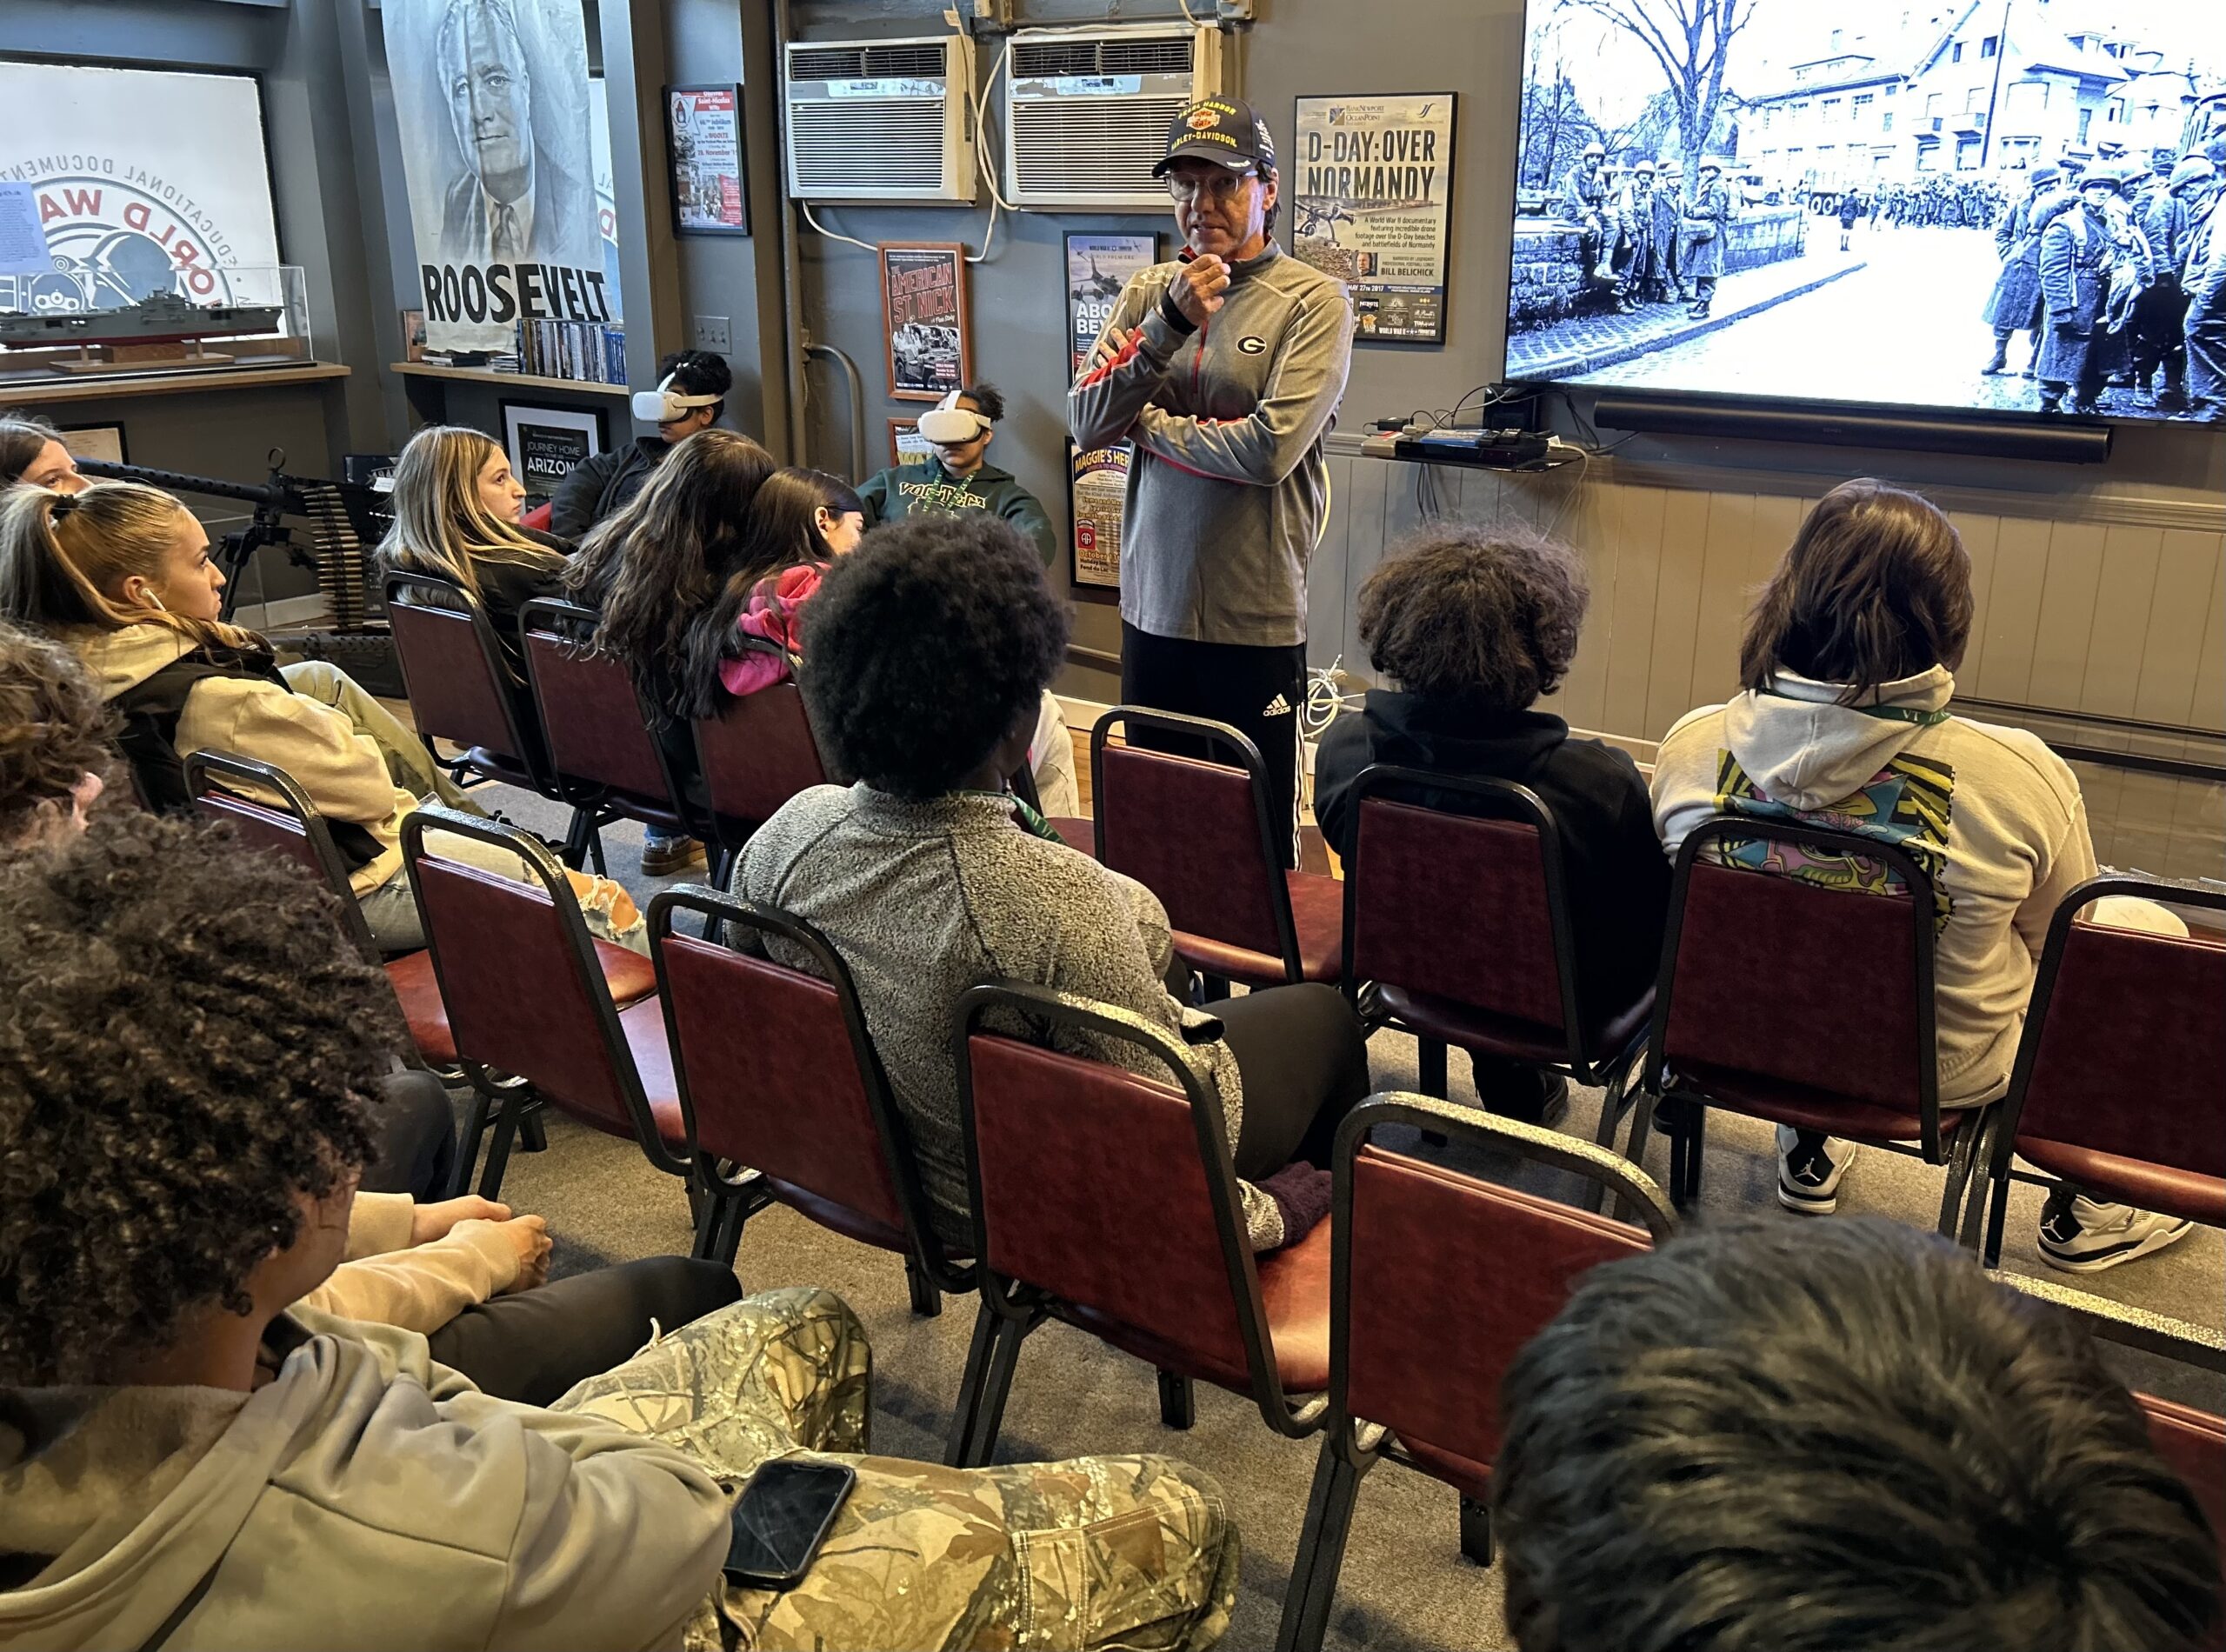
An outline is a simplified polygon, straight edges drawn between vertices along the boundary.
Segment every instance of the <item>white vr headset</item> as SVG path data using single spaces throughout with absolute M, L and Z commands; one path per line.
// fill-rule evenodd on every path
M 951 392 L 933 409 L 921 415 L 916 423 L 920 435 L 930 443 L 956 446 L 969 442 L 992 428 L 992 421 L 976 410 L 956 406 L 958 392 Z
M 633 414 L 637 420 L 662 424 L 676 422 L 695 409 L 712 405 L 723 400 L 720 395 L 690 395 L 673 389 L 675 375 L 669 375 L 655 390 L 635 392 L 630 399 Z

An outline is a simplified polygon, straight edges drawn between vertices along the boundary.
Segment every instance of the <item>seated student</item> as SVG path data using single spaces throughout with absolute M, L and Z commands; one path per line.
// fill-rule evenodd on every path
M 0 1269 L 0 1644 L 33 1646 L 673 1647 L 1018 1646 L 1056 1625 L 1061 1644 L 1208 1648 L 1227 1627 L 1240 1547 L 1215 1485 L 1161 1457 L 1104 1458 L 967 1472 L 846 1454 L 859 1477 L 810 1573 L 785 1593 L 721 1585 L 732 1488 L 771 1456 L 865 1449 L 871 1353 L 856 1317 L 826 1291 L 775 1291 L 621 1345 L 620 1362 L 538 1409 L 484 1394 L 411 1333 L 330 1318 L 298 1304 L 327 1284 L 347 1244 L 365 1082 L 383 1066 L 389 1032 L 371 969 L 334 938 L 329 904 L 302 879 L 259 873 L 266 888 L 248 899 L 250 863 L 206 830 L 135 814 L 110 822 L 60 854 L 0 863 L 0 936 L 36 935 L 37 947 L 0 946 L 0 1159 L 7 1179 Z M 210 879 L 226 899 L 191 902 L 190 880 Z
M 10 410 L 0 413 L 0 490 L 22 483 L 57 492 L 76 493 L 90 483 L 77 470 L 75 458 L 63 441 L 61 430 L 44 417 L 27 412 Z
M 1965 719 L 1948 710 L 1974 614 L 1969 558 L 1951 523 L 1926 500 L 1870 479 L 1838 485 L 1811 510 L 1749 616 L 1741 649 L 1742 694 L 1728 704 L 1689 712 L 1661 743 L 1652 786 L 1656 828 L 1671 857 L 1695 825 L 1718 812 L 1807 821 L 1896 844 L 1931 873 L 1936 901 L 1936 1024 L 1941 1104 L 1967 1108 L 2004 1094 L 2050 917 L 2065 895 L 2098 870 L 2076 776 L 2036 734 Z M 2090 1199 L 2066 1182 L 2050 1193 L 2038 1240 L 2043 1260 L 2066 1271 L 2093 1272 L 2151 1253 L 2186 1236 L 2189 1222 Z M 1828 1214 L 1855 1156 L 1855 1144 L 1783 1126 L 1777 1130 L 1780 1203 L 1799 1213 Z M 2145 902 L 2116 902 L 2099 916 L 2135 927 L 2176 926 L 2177 919 Z M 1840 868 L 1794 865 L 1792 874 L 1837 884 Z
M 805 614 L 803 696 L 833 768 L 860 777 L 851 788 L 816 787 L 792 799 L 744 845 L 731 880 L 734 894 L 795 912 L 825 930 L 850 968 L 911 1136 L 940 1234 L 952 1244 L 972 1244 L 950 1019 L 956 998 L 980 980 L 1010 976 L 1112 1003 L 1170 1032 L 1201 1019 L 1166 989 L 1173 953 L 1164 909 L 1148 891 L 1021 819 L 1003 783 L 1023 756 L 1043 687 L 1063 659 L 1069 620 L 1023 538 L 1006 525 L 979 515 L 917 519 L 878 529 L 831 568 Z M 1225 1024 L 1227 1040 L 1195 1047 L 1223 1101 L 1250 1241 L 1261 1251 L 1295 1242 L 1326 1212 L 1328 1152 L 1337 1122 L 1368 1090 L 1367 1056 L 1357 1023 L 1335 989 L 1307 983 L 1263 990 L 1209 1007 Z M 1165 1067 L 1136 1047 L 1062 1033 L 1058 1045 L 1163 1077 Z M 775 942 L 778 961 L 809 969 L 809 960 Z
M 1363 769 L 1378 763 L 1523 784 L 1552 811 L 1561 840 L 1576 941 L 1580 1011 L 1588 1020 L 1610 1018 L 1641 998 L 1656 973 L 1670 879 L 1653 828 L 1646 786 L 1628 755 L 1599 741 L 1571 738 L 1562 718 L 1534 709 L 1536 700 L 1558 688 L 1576 652 L 1590 594 L 1582 563 L 1572 550 L 1526 530 L 1443 523 L 1420 531 L 1371 572 L 1359 591 L 1359 632 L 1384 687 L 1369 690 L 1361 712 L 1336 718 L 1320 741 L 1316 763 L 1315 811 L 1327 839 L 1342 856 L 1351 854 L 1358 820 L 1352 790 Z M 1472 1056 L 1479 1096 L 1492 1110 L 1543 1122 L 1566 1103 L 1567 1082 L 1557 1076 L 1542 1090 L 1539 1073 L 1522 1063 Z M 1422 804 L 1460 809 L 1465 801 L 1445 793 L 1423 792 Z
M 716 669 L 734 639 L 732 590 L 748 590 L 743 561 L 752 550 L 754 499 L 776 469 L 766 450 L 745 435 L 709 430 L 681 443 L 627 506 L 592 531 L 564 574 L 566 594 L 602 615 L 594 645 L 624 663 L 643 702 L 661 717 L 653 730 L 680 785 L 700 787 L 690 721 L 716 714 L 723 701 Z M 642 863 L 643 876 L 660 878 L 703 863 L 703 846 L 685 835 L 649 827 Z
M 636 417 L 656 423 L 656 434 L 583 460 L 564 479 L 551 499 L 550 529 L 556 536 L 576 544 L 584 540 L 590 530 L 618 514 L 635 498 L 661 463 L 682 442 L 717 424 L 733 379 L 726 360 L 716 353 L 692 350 L 670 353 L 657 363 L 657 389 L 638 393 L 632 398 Z
M 984 456 L 1005 413 L 1004 398 L 996 386 L 982 383 L 954 391 L 918 420 L 918 429 L 931 450 L 929 458 L 883 470 L 863 483 L 857 493 L 864 503 L 868 526 L 903 520 L 914 515 L 949 515 L 981 510 L 1007 522 L 1031 539 L 1048 568 L 1057 550 L 1050 517 L 1040 501 L 1009 472 L 988 463 Z
M 1946 1242 L 1880 1217 L 1825 1224 L 1722 1221 L 1588 1274 L 1560 1315 L 1516 1357 L 1500 1389 L 1504 1440 L 1493 1471 L 1494 1522 L 1505 1571 L 1505 1624 L 1519 1652 L 1840 1652 L 1851 1649 L 2016 1649 L 2031 1652 L 2191 1652 L 2218 1606 L 2218 1551 L 2193 1495 L 2151 1447 L 2141 1410 L 2070 1317 L 1992 1282 Z
M 276 665 L 268 640 L 219 619 L 223 576 L 210 559 L 205 530 L 170 495 L 134 483 L 99 482 L 72 496 L 20 487 L 0 497 L 0 616 L 37 626 L 66 642 L 79 654 L 122 726 L 120 742 L 150 802 L 165 809 L 185 806 L 183 758 L 199 749 L 226 751 L 274 764 L 296 779 L 331 828 L 368 925 L 383 949 L 399 952 L 424 945 L 423 927 L 400 861 L 400 822 L 423 795 L 441 796 L 422 743 L 394 723 L 397 739 L 417 750 L 414 769 L 343 712 L 297 688 Z M 644 924 L 623 889 L 608 879 L 571 875 L 590 926 L 606 938 L 644 949 Z M 446 836 L 441 852 L 513 877 L 521 870 L 514 856 Z M 398 769 L 423 789 L 396 782 Z

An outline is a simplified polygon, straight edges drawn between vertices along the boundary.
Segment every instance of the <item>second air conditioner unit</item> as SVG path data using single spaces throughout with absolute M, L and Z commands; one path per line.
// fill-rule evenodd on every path
M 1114 27 L 1089 30 L 1023 30 L 1011 37 L 1004 126 L 1008 197 L 1012 205 L 1165 212 L 1169 198 L 1150 169 L 1163 157 L 1168 127 L 1190 102 L 1221 92 L 1221 36 L 1209 25 Z
M 790 195 L 803 201 L 973 202 L 977 182 L 972 102 L 975 82 L 973 42 L 963 35 L 887 40 L 790 43 L 784 55 L 786 169 Z

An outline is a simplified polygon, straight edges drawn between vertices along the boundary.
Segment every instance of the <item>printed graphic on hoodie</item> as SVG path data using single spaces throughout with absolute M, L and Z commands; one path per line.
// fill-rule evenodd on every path
M 1863 788 L 1829 808 L 1803 811 L 1768 798 L 1729 749 L 1719 749 L 1716 807 L 1722 812 L 1797 822 L 1877 839 L 1903 850 L 1930 875 L 1934 894 L 1936 933 L 1944 929 L 1954 909 L 1943 877 L 1955 782 L 1953 765 L 1903 752 L 1889 761 Z M 1829 888 L 1884 894 L 1904 893 L 1904 880 L 1883 863 L 1854 856 L 1836 856 L 1794 844 L 1761 840 L 1725 841 L 1723 856 L 1733 864 L 1774 871 Z

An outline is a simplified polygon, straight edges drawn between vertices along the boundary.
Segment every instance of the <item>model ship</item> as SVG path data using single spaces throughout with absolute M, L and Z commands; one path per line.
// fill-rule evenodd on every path
M 229 336 L 265 334 L 277 330 L 283 311 L 278 305 L 196 305 L 173 293 L 158 292 L 127 307 L 50 316 L 0 315 L 0 346 L 15 349 L 101 344 L 146 344 L 181 342 Z

